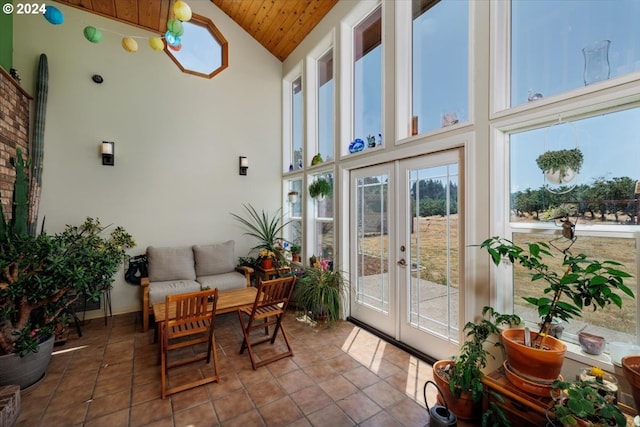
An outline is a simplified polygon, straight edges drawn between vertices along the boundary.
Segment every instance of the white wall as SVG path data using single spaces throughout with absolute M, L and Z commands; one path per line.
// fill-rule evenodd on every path
M 87 216 L 98 218 L 104 223 L 124 226 L 136 239 L 137 247 L 129 251 L 133 255 L 143 253 L 148 245 L 179 245 L 236 240 L 236 256 L 244 256 L 254 242 L 244 236 L 229 212 L 242 212 L 243 202 L 272 212 L 281 205 L 281 90 L 282 64 L 209 1 L 189 2 L 194 12 L 210 18 L 229 42 L 229 67 L 210 80 L 182 73 L 164 52 L 153 52 L 146 42 L 151 33 L 56 3 L 65 16 L 64 24 L 55 27 L 40 16 L 14 15 L 14 67 L 19 70 L 24 88 L 35 96 L 35 77 L 39 55 L 47 54 L 50 74 L 45 133 L 43 184 L 39 220 L 46 216 L 46 230 L 53 233 L 62 230 L 65 224 L 78 224 Z M 120 272 L 115 279 L 112 296 L 114 314 L 141 309 L 139 287 L 126 284 Z M 115 167 L 102 166 L 98 146 L 102 140 L 115 141 Z M 93 45 L 83 37 L 83 29 L 87 24 L 102 28 L 103 41 Z M 138 53 L 126 53 L 120 44 L 122 35 L 141 36 Z M 250 164 L 248 176 L 238 176 L 238 159 L 240 155 L 248 156 Z M 95 73 L 102 75 L 104 83 L 98 86 L 90 78 Z

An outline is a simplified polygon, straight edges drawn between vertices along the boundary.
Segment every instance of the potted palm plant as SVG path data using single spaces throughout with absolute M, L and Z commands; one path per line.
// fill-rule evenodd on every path
M 553 272 L 545 261 L 546 257 L 553 257 L 548 244 L 543 242 L 529 243 L 525 249 L 504 238 L 493 237 L 484 241 L 480 246 L 487 250 L 494 264 L 498 265 L 505 258 L 530 270 L 532 282 L 540 280 L 546 282 L 543 297 L 523 297 L 526 301 L 536 307 L 541 320 L 539 332 L 531 332 L 531 345 L 525 345 L 525 329 L 510 329 L 502 332 L 508 363 L 511 369 L 520 376 L 539 383 L 549 384 L 558 378 L 564 359 L 566 345 L 561 341 L 550 336 L 549 332 L 554 319 L 566 321 L 580 316 L 583 309 L 591 307 L 594 311 L 611 303 L 621 308 L 622 298 L 615 290 L 634 298 L 633 291 L 625 285 L 624 280 L 632 276 L 619 268 L 622 264 L 611 260 L 599 261 L 588 257 L 584 254 L 573 255 L 569 250 L 564 251 L 562 265 L 565 271 Z
M 583 154 L 579 148 L 547 151 L 540 155 L 536 160 L 537 165 L 541 169 L 548 181 L 557 184 L 561 184 L 569 182 L 579 173 L 583 162 Z
M 459 354 L 451 359 L 439 360 L 433 365 L 434 380 L 442 392 L 447 405 L 460 419 L 471 420 L 479 418 L 481 411 L 481 404 L 484 388 L 482 381 L 484 375 L 483 370 L 487 365 L 489 357 L 493 357 L 489 349 L 493 347 L 501 347 L 500 340 L 495 340 L 494 344 L 489 344 L 489 337 L 494 336 L 499 336 L 499 326 L 504 325 L 513 326 L 519 324 L 522 320 L 516 315 L 504 315 L 487 306 L 482 309 L 482 319 L 477 322 L 468 322 L 464 327 L 466 339 L 461 348 Z M 501 410 L 496 407 L 492 407 L 493 416 L 500 419 Z
M 264 250 L 266 254 L 271 253 L 269 257 L 273 260 L 274 267 L 279 268 L 285 264 L 285 259 L 279 243 L 284 240 L 282 236 L 283 230 L 291 221 L 281 222 L 281 209 L 279 209 L 271 216 L 262 209 L 259 213 L 251 204 L 243 205 L 247 215 L 246 218 L 240 215 L 234 213 L 230 214 L 247 230 L 244 234 L 254 237 L 258 240 L 258 244 L 253 247 L 252 251 L 259 253 Z M 261 260 L 264 256 L 258 255 L 258 260 Z
M 7 224 L 4 217 L 0 211 L 0 385 L 18 384 L 23 388 L 35 383 L 46 371 L 53 345 L 53 330 L 63 317 L 66 309 L 78 299 L 82 297 L 95 301 L 111 286 L 113 278 L 125 256 L 125 250 L 135 245 L 133 238 L 121 227 L 116 227 L 109 235 L 105 235 L 99 220 L 88 218 L 79 226 L 67 226 L 64 231 L 53 235 L 42 232 L 38 236 L 29 234 L 27 230 L 27 187 L 26 166 L 21 151 L 17 149 L 17 159 L 11 159 L 16 171 L 12 214 Z
M 328 268 L 328 263 L 323 264 L 318 267 L 308 267 L 298 279 L 296 284 L 297 290 L 297 303 L 306 313 L 310 313 L 318 320 L 325 320 L 327 324 L 331 324 L 338 320 L 342 312 L 342 294 L 347 290 L 347 284 L 342 272 L 337 269 L 333 270 Z

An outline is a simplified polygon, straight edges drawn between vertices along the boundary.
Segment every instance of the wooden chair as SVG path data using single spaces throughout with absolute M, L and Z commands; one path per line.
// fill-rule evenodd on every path
M 174 295 L 167 295 L 166 300 L 166 307 L 165 320 L 160 326 L 161 387 L 163 400 L 168 395 L 219 380 L 217 352 L 214 333 L 215 313 L 219 293 L 217 289 Z M 201 378 L 182 384 L 167 388 L 167 380 L 169 369 L 203 360 L 209 364 L 213 355 L 213 367 L 205 366 L 196 374 Z M 198 353 L 190 357 L 169 361 L 169 351 L 191 347 L 203 343 L 207 343 L 206 353 Z M 173 304 L 175 308 L 175 317 L 170 317 L 170 308 Z M 210 369 L 214 370 L 212 375 L 205 375 Z M 212 299 L 212 310 L 208 309 Z
M 290 299 L 296 279 L 295 275 L 271 280 L 260 282 L 255 300 L 252 306 L 247 306 L 237 309 L 244 336 L 240 351 L 241 355 L 247 349 L 250 357 L 253 369 L 286 357 L 293 356 L 293 351 L 282 323 L 282 319 Z M 257 359 L 252 347 L 267 342 L 274 344 L 278 331 L 281 331 L 288 350 L 257 361 Z M 264 329 L 264 337 L 251 341 L 250 336 L 255 329 Z M 271 336 L 268 331 L 270 326 L 275 326 Z

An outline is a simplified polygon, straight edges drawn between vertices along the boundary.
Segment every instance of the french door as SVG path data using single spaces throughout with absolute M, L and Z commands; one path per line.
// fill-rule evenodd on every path
M 461 189 L 460 150 L 452 150 L 351 171 L 351 183 L 351 290 L 350 295 L 351 316 L 435 358 L 448 358 L 457 351 L 460 332 L 460 309 L 461 305 L 460 282 L 462 264 L 460 247 L 462 235 Z

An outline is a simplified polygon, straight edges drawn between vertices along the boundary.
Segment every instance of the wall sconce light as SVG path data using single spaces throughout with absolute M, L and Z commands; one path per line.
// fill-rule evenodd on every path
M 248 161 L 247 157 L 243 156 L 239 156 L 239 175 L 247 175 L 248 165 Z
M 101 145 L 102 165 L 114 166 L 114 142 L 103 141 Z

